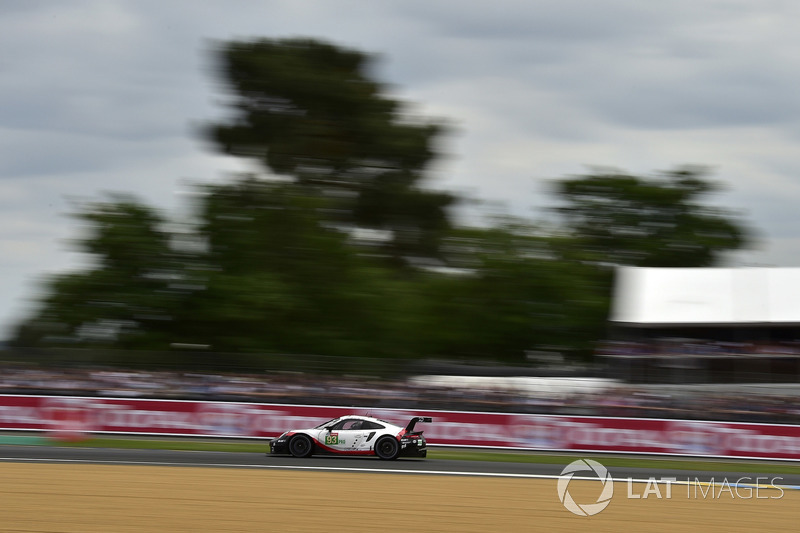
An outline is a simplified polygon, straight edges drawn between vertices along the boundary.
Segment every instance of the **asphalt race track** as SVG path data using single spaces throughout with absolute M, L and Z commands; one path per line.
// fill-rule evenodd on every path
M 288 456 L 269 456 L 258 453 L 249 453 L 90 448 L 47 446 L 27 446 L 1 445 L 0 450 L 0 462 L 74 464 L 136 465 L 159 466 L 261 469 L 325 471 L 338 472 L 376 472 L 411 475 L 438 475 L 517 478 L 545 478 L 558 476 L 566 465 L 578 456 L 564 456 L 564 464 L 548 464 L 420 459 L 405 458 L 394 461 L 382 461 L 376 458 L 332 457 L 316 457 L 301 459 Z M 755 478 L 760 477 L 772 479 L 777 476 L 769 470 L 774 463 L 764 463 L 763 472 L 731 472 L 682 470 L 663 468 L 632 468 L 618 467 L 608 468 L 614 479 L 630 478 L 639 479 L 670 477 L 703 481 L 725 477 L 732 479 L 743 477 Z M 774 483 L 785 486 L 800 486 L 800 474 L 777 474 L 780 479 Z

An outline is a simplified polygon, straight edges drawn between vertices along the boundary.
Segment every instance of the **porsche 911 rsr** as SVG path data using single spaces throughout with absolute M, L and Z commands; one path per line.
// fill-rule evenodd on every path
M 427 457 L 426 441 L 422 431 L 415 430 L 417 422 L 432 423 L 432 417 L 413 417 L 404 428 L 373 417 L 354 415 L 348 415 L 330 420 L 313 428 L 289 430 L 270 442 L 270 454 L 288 454 L 298 457 L 307 457 L 316 454 L 367 456 L 376 456 L 382 459 L 391 460 L 401 457 Z

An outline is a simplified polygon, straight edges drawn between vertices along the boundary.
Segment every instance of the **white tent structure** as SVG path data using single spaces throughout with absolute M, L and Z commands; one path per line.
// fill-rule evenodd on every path
M 680 326 L 791 325 L 800 324 L 800 268 L 648 268 L 626 267 L 617 271 L 610 321 L 614 324 L 637 327 L 661 327 Z

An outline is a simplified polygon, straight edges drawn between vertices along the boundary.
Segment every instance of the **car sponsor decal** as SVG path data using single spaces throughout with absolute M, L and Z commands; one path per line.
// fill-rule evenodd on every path
M 343 450 L 330 447 L 321 442 L 314 438 L 314 441 L 320 450 L 324 452 L 341 455 L 375 455 L 374 450 Z

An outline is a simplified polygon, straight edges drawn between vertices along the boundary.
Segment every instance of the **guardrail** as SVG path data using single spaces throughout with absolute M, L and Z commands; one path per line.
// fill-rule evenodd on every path
M 558 451 L 609 452 L 747 458 L 800 460 L 800 426 L 685 420 L 544 415 L 450 411 L 383 409 L 297 405 L 85 397 L 0 395 L 0 430 L 43 431 L 67 437 L 91 432 L 124 434 L 253 438 L 270 438 L 290 429 L 310 427 L 345 414 L 363 414 L 377 417 L 402 426 L 412 416 L 431 416 L 434 423 L 422 426 L 430 444 Z

